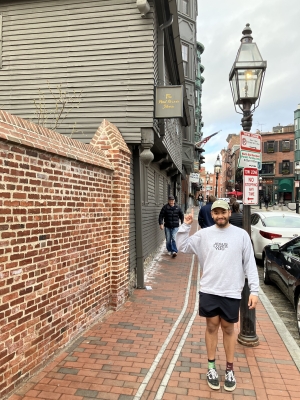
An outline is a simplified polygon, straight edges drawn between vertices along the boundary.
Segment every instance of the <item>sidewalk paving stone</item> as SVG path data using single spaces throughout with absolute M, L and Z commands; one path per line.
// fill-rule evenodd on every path
M 197 313 L 198 293 L 197 283 L 198 271 L 198 261 L 193 255 L 180 254 L 175 258 L 171 258 L 165 250 L 158 254 L 146 274 L 146 285 L 151 286 L 153 290 L 136 290 L 128 300 L 118 311 L 108 314 L 102 321 L 98 321 L 66 348 L 44 368 L 15 391 L 8 399 L 13 400 L 70 400 L 102 399 L 107 400 L 159 400 L 179 400 L 183 399 L 196 400 L 218 399 L 227 400 L 277 400 L 300 399 L 300 376 L 299 371 L 277 330 L 261 302 L 259 302 L 256 314 L 257 321 L 256 330 L 260 343 L 257 348 L 246 348 L 237 343 L 234 364 L 237 386 L 235 392 L 229 393 L 223 389 L 225 370 L 225 354 L 220 330 L 216 361 L 221 383 L 221 389 L 216 391 L 209 388 L 206 382 L 207 360 L 205 341 L 205 322 Z M 167 376 L 165 391 L 161 392 L 163 379 Z M 235 325 L 235 332 L 239 332 L 239 324 Z M 193 231 L 197 229 L 196 220 L 193 225 Z M 189 292 L 186 298 L 188 286 Z

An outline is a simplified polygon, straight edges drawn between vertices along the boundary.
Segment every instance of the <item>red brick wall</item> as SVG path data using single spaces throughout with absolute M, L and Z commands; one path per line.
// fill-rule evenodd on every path
M 60 348 L 66 344 L 96 318 L 102 316 L 111 308 L 117 309 L 126 299 L 128 282 L 128 244 L 130 153 L 122 137 L 116 128 L 105 120 L 95 135 L 92 145 L 86 145 L 5 113 L 0 112 L 0 319 L 1 323 L 0 344 L 0 396 L 9 392 L 25 378 L 34 372 Z M 103 137 L 108 138 L 104 153 L 101 149 Z
M 283 152 L 279 151 L 279 142 L 283 140 L 289 140 L 294 143 L 295 138 L 293 128 L 292 126 L 291 132 L 274 133 L 266 134 L 262 134 L 262 162 L 275 162 L 275 177 L 294 177 L 294 173 L 286 175 L 279 174 L 279 163 L 282 163 L 283 160 L 289 160 L 290 162 L 294 162 L 294 150 L 287 152 Z M 264 153 L 264 143 L 269 141 L 273 141 L 278 142 L 278 150 L 273 153 Z

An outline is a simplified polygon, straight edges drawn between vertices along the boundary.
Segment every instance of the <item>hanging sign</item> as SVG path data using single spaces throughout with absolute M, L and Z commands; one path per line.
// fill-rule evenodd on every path
M 172 118 L 183 117 L 183 86 L 156 86 L 155 91 L 155 118 Z
M 190 179 L 189 179 L 191 183 L 199 183 L 199 179 L 200 177 L 199 173 L 191 173 L 190 175 Z
M 243 171 L 243 204 L 247 205 L 251 205 L 258 204 L 258 188 L 259 184 L 258 173 L 258 169 L 256 168 L 244 168 Z

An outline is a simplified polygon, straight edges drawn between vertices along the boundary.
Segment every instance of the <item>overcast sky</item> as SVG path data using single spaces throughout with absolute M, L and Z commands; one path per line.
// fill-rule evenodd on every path
M 259 107 L 255 110 L 251 132 L 262 131 L 272 131 L 272 126 L 294 124 L 294 112 L 300 102 L 300 0 L 253 0 L 246 2 L 239 0 L 198 0 L 197 38 L 205 47 L 202 57 L 201 62 L 205 68 L 203 75 L 205 81 L 202 87 L 202 112 L 204 125 L 203 132 L 203 138 L 221 130 L 221 132 L 205 144 L 205 168 L 213 173 L 213 165 L 221 149 L 227 147 L 226 137 L 231 133 L 239 133 L 241 129 L 241 115 L 235 112 L 229 82 L 229 73 L 237 54 L 245 24 L 249 23 L 252 30 L 253 42 L 256 42 L 262 56 L 263 60 L 267 61 L 267 68 Z

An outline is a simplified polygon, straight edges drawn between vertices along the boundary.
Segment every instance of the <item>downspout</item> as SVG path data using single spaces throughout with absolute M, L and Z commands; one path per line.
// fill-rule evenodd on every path
M 141 164 L 139 151 L 139 146 L 136 146 L 133 151 L 133 165 L 134 183 L 135 181 L 134 188 L 135 212 L 135 221 L 136 243 L 136 264 L 137 288 L 140 289 L 144 289 L 144 280 L 143 245 L 142 218 L 142 192 L 141 194 L 142 186 L 142 181 Z

